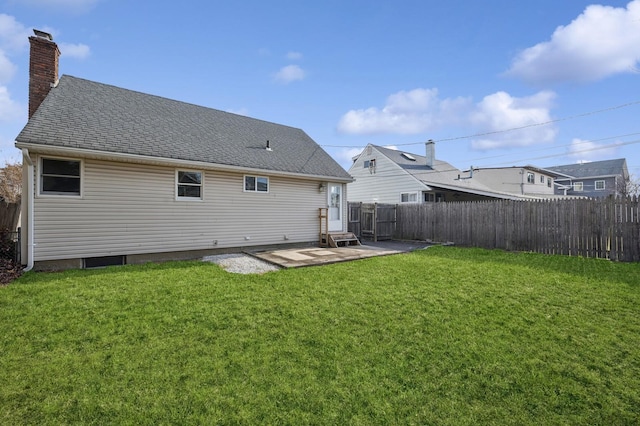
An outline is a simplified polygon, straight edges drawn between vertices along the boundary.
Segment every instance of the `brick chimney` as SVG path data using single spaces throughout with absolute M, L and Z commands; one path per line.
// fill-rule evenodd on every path
M 30 45 L 29 90 L 29 119 L 34 114 L 51 89 L 58 82 L 58 60 L 60 52 L 56 43 L 54 43 L 51 34 L 34 29 L 35 36 L 29 37 Z
M 426 166 L 432 168 L 435 160 L 435 143 L 433 140 L 429 140 L 429 141 L 425 143 L 426 153 Z

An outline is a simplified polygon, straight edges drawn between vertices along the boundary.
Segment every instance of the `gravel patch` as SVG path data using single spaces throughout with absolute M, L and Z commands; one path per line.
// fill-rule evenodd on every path
M 261 274 L 266 272 L 279 270 L 279 267 L 270 263 L 260 260 L 245 254 L 223 254 L 219 255 L 206 256 L 202 259 L 203 261 L 216 263 L 228 272 L 244 274 Z

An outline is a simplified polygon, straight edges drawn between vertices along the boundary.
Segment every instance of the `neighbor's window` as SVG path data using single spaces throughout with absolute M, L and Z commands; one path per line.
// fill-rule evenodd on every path
M 542 175 L 540 175 L 540 183 L 544 184 L 545 182 L 545 177 Z
M 574 181 L 573 186 L 574 191 L 578 192 L 582 192 L 584 188 L 583 183 L 584 182 L 575 182 Z
M 176 186 L 177 184 L 177 198 L 182 199 L 202 199 L 202 172 L 194 171 L 177 171 Z
M 401 196 L 401 202 L 404 203 L 414 203 L 418 201 L 418 194 L 416 193 L 402 193 Z
M 41 162 L 40 185 L 40 194 L 65 195 L 81 195 L 81 162 L 77 160 L 56 159 L 48 158 L 42 158 Z
M 547 178 L 547 185 L 548 187 L 552 187 L 552 178 Z
M 244 192 L 269 192 L 269 180 L 267 177 L 251 176 L 244 176 Z
M 535 174 L 530 172 L 527 172 L 527 183 L 534 184 L 535 182 Z
M 605 181 L 603 180 L 599 180 L 595 181 L 595 190 L 605 190 Z

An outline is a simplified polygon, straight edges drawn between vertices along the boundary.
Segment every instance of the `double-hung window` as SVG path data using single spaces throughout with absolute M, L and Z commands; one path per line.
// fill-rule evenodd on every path
M 530 172 L 527 172 L 527 183 L 531 184 L 535 184 L 535 174 Z
M 414 203 L 418 202 L 418 193 L 401 193 L 401 202 L 404 203 Z
M 244 192 L 258 192 L 265 193 L 269 192 L 269 180 L 267 177 L 253 176 L 246 175 L 244 178 Z
M 178 170 L 176 174 L 176 193 L 178 199 L 202 199 L 203 174 L 199 171 L 186 171 Z
M 40 185 L 40 193 L 48 195 L 64 195 L 81 196 L 81 161 L 77 160 L 46 158 L 41 158 Z

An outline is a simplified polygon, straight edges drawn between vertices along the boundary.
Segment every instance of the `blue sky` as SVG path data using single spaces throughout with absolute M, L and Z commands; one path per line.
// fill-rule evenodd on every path
M 436 140 L 436 157 L 459 168 L 527 165 L 546 166 L 625 157 L 631 173 L 640 178 L 640 0 L 622 1 L 538 0 L 526 3 L 509 0 L 476 0 L 371 2 L 350 0 L 309 2 L 295 1 L 164 1 L 134 2 L 122 0 L 0 0 L 0 162 L 21 160 L 13 141 L 27 120 L 28 38 L 35 28 L 52 33 L 61 50 L 60 73 L 301 128 L 348 170 L 351 160 L 368 142 L 423 155 L 425 140 Z

